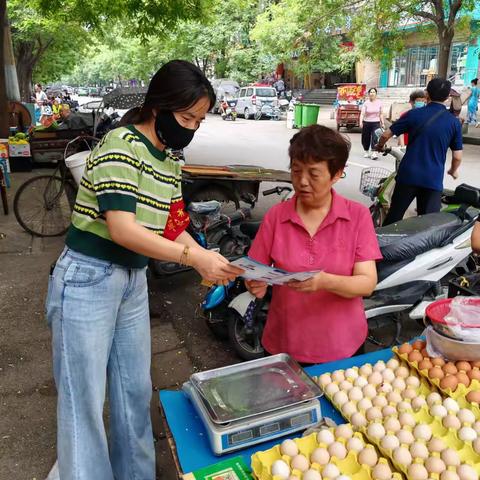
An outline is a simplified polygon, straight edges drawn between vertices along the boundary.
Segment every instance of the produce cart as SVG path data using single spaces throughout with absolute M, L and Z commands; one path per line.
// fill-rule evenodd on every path
M 344 84 L 337 84 L 337 89 L 336 110 L 335 114 L 338 131 L 341 127 L 345 127 L 349 130 L 360 125 L 360 118 L 361 108 L 363 104 L 366 91 L 366 84 L 350 83 Z

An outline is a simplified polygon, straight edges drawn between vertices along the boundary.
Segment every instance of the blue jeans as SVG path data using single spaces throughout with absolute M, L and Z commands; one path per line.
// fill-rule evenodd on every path
M 57 448 L 60 480 L 155 480 L 155 458 L 150 413 L 152 390 L 150 374 L 151 348 L 146 269 L 130 269 L 78 253 L 65 247 L 50 278 L 46 305 L 47 319 L 52 331 L 53 363 L 54 375 L 58 393 L 57 414 Z M 110 418 L 108 443 L 103 418 L 103 409 L 108 384 Z

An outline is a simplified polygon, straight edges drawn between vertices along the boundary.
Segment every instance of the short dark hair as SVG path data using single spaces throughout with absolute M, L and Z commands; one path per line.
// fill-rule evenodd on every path
M 39 88 L 42 88 L 42 85 L 40 83 L 36 83 L 35 86 Z
M 475 85 L 479 84 L 478 83 L 478 78 L 475 78 L 471 80 L 471 84 L 472 83 Z
M 451 82 L 443 78 L 439 77 L 431 80 L 428 84 L 426 89 L 428 93 L 431 100 L 434 101 L 442 102 L 446 100 L 450 94 L 451 88 Z
M 377 94 L 378 94 L 378 90 L 374 87 L 373 87 L 368 90 L 368 94 L 369 94 L 373 91 Z
M 290 166 L 294 160 L 306 163 L 310 163 L 327 162 L 328 169 L 332 178 L 340 171 L 344 169 L 347 162 L 351 146 L 350 141 L 335 130 L 322 125 L 313 125 L 304 128 L 294 135 L 290 141 L 289 153 L 290 161 Z
M 151 79 L 143 105 L 130 110 L 123 116 L 121 124 L 124 125 L 138 123 L 145 121 L 151 118 L 153 109 L 164 111 L 176 112 L 185 110 L 189 108 L 202 98 L 207 97 L 209 101 L 209 109 L 213 108 L 216 98 L 213 88 L 209 81 L 204 74 L 198 67 L 191 63 L 183 60 L 172 60 L 161 67 Z
M 419 98 L 425 98 L 425 91 L 423 90 L 417 89 L 419 90 L 415 90 L 412 92 L 411 93 L 409 98 L 410 102 L 414 102 Z

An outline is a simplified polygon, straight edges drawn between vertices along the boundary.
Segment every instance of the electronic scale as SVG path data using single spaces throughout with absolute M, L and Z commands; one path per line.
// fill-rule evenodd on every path
M 285 354 L 280 354 L 264 358 L 195 374 L 183 385 L 183 389 L 193 404 L 206 428 L 212 450 L 217 455 L 241 449 L 307 428 L 321 421 L 320 403 L 318 399 L 323 392 L 295 361 Z

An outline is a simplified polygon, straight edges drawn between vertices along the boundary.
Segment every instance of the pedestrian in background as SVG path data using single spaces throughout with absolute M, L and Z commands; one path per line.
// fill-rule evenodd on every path
M 478 79 L 476 78 L 471 81 L 471 94 L 468 103 L 468 113 L 467 122 L 469 125 L 473 125 L 478 126 L 477 119 L 478 103 L 480 91 L 478 85 Z
M 410 106 L 411 104 L 411 109 L 420 108 L 424 107 L 426 104 L 425 91 L 420 89 L 414 91 L 410 94 L 409 101 Z M 405 133 L 399 137 L 399 146 L 404 147 L 408 146 L 408 133 Z M 409 110 L 401 114 L 400 118 L 404 117 L 407 114 Z
M 361 111 L 360 124 L 362 131 L 362 135 L 361 139 L 364 152 L 364 157 L 367 158 L 377 159 L 378 155 L 374 148 L 375 144 L 374 137 L 374 133 L 379 127 L 384 128 L 383 106 L 381 101 L 377 97 L 378 92 L 376 88 L 371 88 L 368 92 L 368 98 L 364 103 Z
M 38 123 L 43 112 L 42 111 L 42 107 L 47 106 L 49 102 L 48 99 L 47 94 L 44 92 L 41 84 L 37 83 L 36 85 L 35 83 L 35 123 L 37 124 Z

